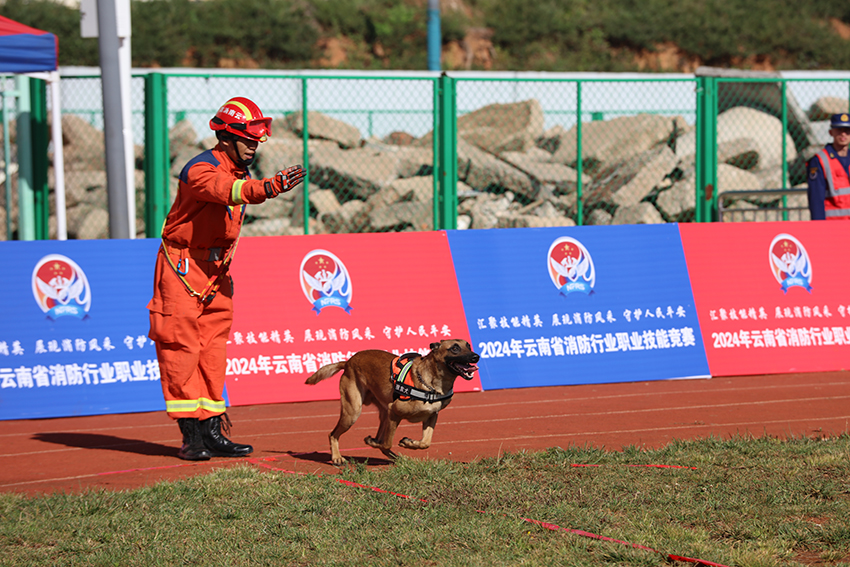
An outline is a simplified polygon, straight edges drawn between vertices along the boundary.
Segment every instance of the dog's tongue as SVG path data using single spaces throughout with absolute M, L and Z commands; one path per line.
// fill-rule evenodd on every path
M 466 380 L 472 380 L 474 372 L 478 370 L 478 365 L 471 363 L 463 363 L 458 361 L 450 364 L 451 368 L 456 371 L 458 375 Z

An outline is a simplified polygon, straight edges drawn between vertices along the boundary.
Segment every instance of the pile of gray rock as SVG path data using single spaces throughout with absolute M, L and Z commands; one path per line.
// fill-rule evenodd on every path
M 544 131 L 543 111 L 537 99 L 517 103 L 489 105 L 458 119 L 458 170 L 459 228 L 572 226 L 576 223 L 578 211 L 578 151 L 575 127 L 569 130 L 558 126 Z M 416 139 L 398 132 L 384 139 L 360 140 L 353 126 L 315 112 L 308 117 L 308 156 L 310 167 L 310 232 L 342 232 L 420 230 L 432 228 L 434 182 L 431 134 Z M 683 117 L 640 114 L 582 124 L 582 197 L 585 225 L 658 223 L 694 219 L 696 133 Z M 781 121 L 770 114 L 746 107 L 734 107 L 720 114 L 718 121 L 718 187 L 741 190 L 782 188 L 783 159 L 796 164 L 801 159 L 789 134 L 783 158 Z M 258 175 L 268 176 L 284 166 L 304 161 L 300 113 L 273 127 L 276 136 L 259 148 Z M 300 192 L 253 209 L 257 220 L 244 228 L 249 234 L 303 232 L 304 207 Z M 758 194 L 731 205 L 746 208 L 764 206 Z
M 535 98 L 511 104 L 492 104 L 458 118 L 458 228 L 573 226 L 578 219 L 580 185 L 584 225 L 655 223 L 693 220 L 695 207 L 696 131 L 682 116 L 639 114 L 583 123 L 581 148 L 577 143 L 577 127 L 544 129 L 544 110 Z M 307 205 L 302 188 L 249 209 L 244 235 L 303 234 L 305 218 L 311 233 L 432 230 L 435 186 L 432 134 L 416 138 L 402 131 L 383 138 L 362 139 L 360 131 L 352 125 L 317 112 L 309 112 L 305 147 L 302 114 L 298 112 L 273 120 L 273 137 L 259 147 L 254 176 L 266 177 L 287 166 L 308 161 L 310 175 Z M 797 119 L 805 126 L 803 139 L 786 132 L 783 155 L 782 124 L 775 114 L 744 105 L 727 107 L 718 115 L 718 187 L 726 191 L 783 188 L 783 162 L 787 162 L 799 185 L 805 187 L 804 174 L 800 180 L 801 163 L 829 139 L 822 124 L 827 116 L 847 109 L 847 101 L 824 97 Z M 103 133 L 78 115 L 63 115 L 68 237 L 82 239 L 109 237 Z M 172 198 L 177 187 L 177 176 L 188 159 L 215 144 L 215 137 L 200 138 L 189 121 L 180 121 L 170 131 Z M 143 147 L 137 145 L 135 178 L 137 217 L 144 217 Z M 728 208 L 760 209 L 777 197 L 753 195 L 730 203 Z M 788 196 L 788 205 L 805 207 L 805 195 Z M 5 201 L 0 190 L 0 219 L 5 227 Z M 143 222 L 139 220 L 136 234 L 144 236 Z M 579 180 L 579 151 L 581 158 L 581 184 Z M 48 183 L 53 187 L 52 169 Z

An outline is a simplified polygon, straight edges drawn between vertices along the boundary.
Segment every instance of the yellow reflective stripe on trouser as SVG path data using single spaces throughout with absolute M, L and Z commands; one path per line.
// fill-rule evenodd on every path
M 205 398 L 201 398 L 194 400 L 166 400 L 166 411 L 170 413 L 184 413 L 193 412 L 199 409 L 204 409 L 210 411 L 222 413 L 226 411 L 226 405 L 224 401 L 216 401 Z
M 241 205 L 245 203 L 242 196 L 242 187 L 246 181 L 241 179 L 235 181 L 232 186 L 231 193 L 231 197 L 234 203 Z

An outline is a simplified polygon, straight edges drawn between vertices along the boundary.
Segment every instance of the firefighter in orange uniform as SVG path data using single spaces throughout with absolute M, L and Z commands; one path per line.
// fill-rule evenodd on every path
M 219 141 L 216 146 L 189 161 L 180 174 L 177 195 L 163 227 L 161 244 L 155 266 L 153 299 L 149 302 L 150 322 L 149 337 L 155 342 L 167 414 L 177 421 L 184 439 L 178 457 L 188 460 L 206 460 L 214 456 L 240 457 L 250 454 L 253 446 L 231 442 L 225 435 L 230 425 L 223 396 L 226 366 L 226 347 L 233 316 L 233 284 L 228 272 L 236 247 L 247 204 L 258 204 L 292 189 L 302 181 L 306 173 L 300 165 L 287 168 L 267 179 L 251 180 L 248 166 L 253 162 L 258 145 L 271 135 L 271 122 L 249 98 L 235 97 L 226 102 L 209 122 Z
M 850 144 L 850 114 L 842 113 L 831 115 L 829 133 L 833 141 L 811 158 L 808 164 L 808 203 L 812 220 L 825 220 L 850 219 L 850 154 L 847 149 Z

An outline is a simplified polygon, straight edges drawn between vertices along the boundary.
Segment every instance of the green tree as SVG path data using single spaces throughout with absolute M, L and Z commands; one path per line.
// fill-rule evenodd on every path
M 154 0 L 149 2 L 133 2 L 131 6 L 132 46 L 133 65 L 143 67 L 159 66 L 168 67 L 180 67 L 192 46 L 190 39 L 191 31 L 199 22 L 192 3 L 187 0 Z
M 309 61 L 315 56 L 315 47 L 319 34 L 316 24 L 305 7 L 286 0 L 243 0 L 237 3 L 227 0 L 211 0 L 192 4 L 197 24 L 193 26 L 189 38 L 194 50 L 193 64 L 202 67 L 215 67 L 222 57 L 248 56 L 264 67 L 298 67 Z

